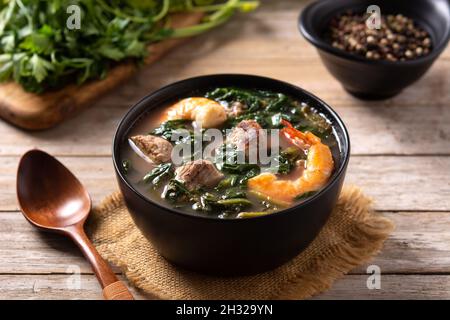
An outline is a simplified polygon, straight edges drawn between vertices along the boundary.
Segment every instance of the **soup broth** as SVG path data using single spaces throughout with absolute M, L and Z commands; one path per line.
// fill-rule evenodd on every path
M 154 109 L 143 115 L 130 131 L 121 148 L 121 170 L 130 184 L 139 192 L 152 201 L 169 208 L 174 208 L 190 214 L 215 216 L 221 218 L 249 218 L 270 214 L 304 201 L 319 191 L 327 184 L 335 169 L 334 159 L 339 151 L 336 138 L 331 124 L 326 117 L 310 106 L 284 94 L 262 90 L 227 87 L 213 89 L 201 93 L 197 92 L 173 104 Z

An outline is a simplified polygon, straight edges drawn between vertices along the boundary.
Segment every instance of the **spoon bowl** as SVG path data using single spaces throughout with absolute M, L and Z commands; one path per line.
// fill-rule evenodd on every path
M 78 179 L 63 165 L 53 157 L 46 153 L 39 150 L 31 150 L 24 155 L 19 164 L 17 180 L 17 193 L 20 206 L 25 217 L 33 224 L 44 229 L 50 229 L 56 231 L 64 231 L 64 227 L 80 223 L 85 221 L 91 209 L 91 201 L 87 192 Z
M 67 235 L 77 244 L 92 267 L 94 272 L 102 287 L 104 297 L 109 300 L 132 300 L 133 297 L 124 284 L 119 280 L 106 262 L 100 255 L 84 232 L 84 223 L 87 218 L 91 208 L 91 201 L 88 193 L 78 179 L 62 164 L 52 156 L 42 151 L 36 149 L 28 152 L 21 158 L 18 169 L 17 178 L 17 196 L 20 207 L 26 219 L 32 224 L 44 230 L 56 232 Z

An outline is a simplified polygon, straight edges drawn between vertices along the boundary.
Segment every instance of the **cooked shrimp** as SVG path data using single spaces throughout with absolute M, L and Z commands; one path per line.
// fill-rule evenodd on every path
M 169 111 L 167 113 L 167 120 L 183 119 L 192 120 L 199 126 L 205 128 L 213 128 L 222 125 L 226 121 L 227 117 L 225 108 L 217 102 L 210 99 L 199 97 L 193 97 L 191 98 L 187 98 L 182 100 L 170 107 Z
M 273 173 L 263 173 L 255 177 L 248 180 L 248 188 L 263 195 L 269 200 L 289 203 L 293 202 L 296 197 L 308 192 L 316 191 L 323 187 L 327 182 L 333 170 L 334 164 L 330 148 L 326 145 L 322 143 L 320 138 L 309 132 L 304 133 L 293 128 L 289 122 L 283 121 L 285 126 L 281 131 L 290 141 L 301 148 L 306 148 L 307 152 L 307 157 L 305 169 L 300 177 L 294 180 L 282 180 Z

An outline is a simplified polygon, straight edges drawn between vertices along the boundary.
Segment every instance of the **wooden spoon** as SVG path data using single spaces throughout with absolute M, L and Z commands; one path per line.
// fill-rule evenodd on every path
M 27 152 L 20 160 L 17 176 L 17 194 L 20 207 L 26 219 L 32 224 L 42 229 L 68 235 L 79 247 L 91 265 L 103 289 L 103 294 L 106 300 L 133 300 L 133 297 L 123 282 L 119 281 L 105 260 L 101 257 L 84 232 L 84 223 L 87 218 L 91 208 L 91 201 L 87 192 L 78 179 L 62 164 L 52 156 L 42 151 L 36 149 Z

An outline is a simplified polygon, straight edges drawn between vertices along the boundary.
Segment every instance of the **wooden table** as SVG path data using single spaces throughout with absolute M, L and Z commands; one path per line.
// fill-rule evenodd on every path
M 117 188 L 111 158 L 111 140 L 118 121 L 129 108 L 144 95 L 170 82 L 197 75 L 215 73 L 247 73 L 269 76 L 290 82 L 309 90 L 329 103 L 342 117 L 349 129 L 352 142 L 352 153 L 346 183 L 359 185 L 374 199 L 377 212 L 392 219 L 397 227 L 382 251 L 370 264 L 377 264 L 382 270 L 381 290 L 367 290 L 367 265 L 357 268 L 337 282 L 331 290 L 317 297 L 318 299 L 387 298 L 450 298 L 450 46 L 426 75 L 418 82 L 393 99 L 376 102 L 361 101 L 349 96 L 324 68 L 315 50 L 297 32 L 297 16 L 306 3 L 300 0 L 284 1 L 266 1 L 257 12 L 239 18 L 216 30 L 192 40 L 153 66 L 145 70 L 135 79 L 101 101 L 78 117 L 50 131 L 29 133 L 0 121 L 0 299 L 51 299 L 55 298 L 82 299 L 101 298 L 101 290 L 88 265 L 71 242 L 58 236 L 38 232 L 28 224 L 19 212 L 15 194 L 15 174 L 20 155 L 30 148 L 37 147 L 54 154 L 76 174 L 87 187 L 95 203 Z M 81 273 L 81 288 L 69 290 L 67 286 L 71 273 L 78 268 Z

